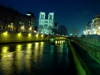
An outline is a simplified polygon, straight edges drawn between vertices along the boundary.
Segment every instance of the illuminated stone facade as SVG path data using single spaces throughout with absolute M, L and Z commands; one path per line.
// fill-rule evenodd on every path
M 46 35 L 51 34 L 52 34 L 52 30 L 54 27 L 54 12 L 49 13 L 48 15 L 48 19 L 46 19 L 46 15 L 45 12 L 40 12 L 39 16 L 38 25 L 38 31 L 39 33 L 48 34 Z
M 92 19 L 90 23 L 89 21 L 88 24 L 86 26 L 84 33 L 86 35 L 90 35 L 95 34 L 100 35 L 100 14 L 96 14 L 94 19 Z
M 84 33 L 85 35 L 89 35 L 94 34 L 94 19 L 93 19 L 89 22 L 88 23 L 86 26 Z
M 100 35 L 100 14 L 96 14 L 95 17 L 94 22 L 94 26 L 95 34 L 96 34 Z

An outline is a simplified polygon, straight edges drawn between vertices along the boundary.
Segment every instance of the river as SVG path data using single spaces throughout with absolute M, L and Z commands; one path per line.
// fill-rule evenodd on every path
M 59 40 L 61 41 L 56 41 L 52 43 L 53 42 L 37 42 L 25 43 L 21 43 L 5 44 L 0 44 L 0 75 L 61 75 L 65 74 L 70 75 L 71 70 L 70 67 L 71 64 L 69 63 L 70 61 L 68 56 L 69 50 L 67 42 L 64 40 Z

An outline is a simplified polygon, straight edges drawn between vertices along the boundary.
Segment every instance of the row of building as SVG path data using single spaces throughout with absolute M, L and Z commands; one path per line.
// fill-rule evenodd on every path
M 28 32 L 33 32 L 35 23 L 35 17 L 33 13 L 29 12 L 26 13 L 26 15 L 24 15 L 18 12 L 13 9 L 5 7 L 0 5 L 0 30 L 14 31 Z
M 89 22 L 88 23 L 86 26 L 85 30 L 83 31 L 84 33 L 84 35 L 90 35 L 95 34 L 100 35 L 100 14 L 95 14 L 95 18 L 93 19 Z
M 35 27 L 35 19 L 36 19 L 34 15 L 35 14 L 31 12 L 27 12 L 26 15 L 24 15 L 11 8 L 8 8 L 0 5 L 0 30 L 7 31 L 11 31 L 26 32 L 36 32 L 37 30 L 37 33 L 50 34 L 52 34 L 53 30 L 57 30 L 58 28 L 58 23 L 55 23 L 54 20 L 54 12 L 50 12 L 48 15 L 48 18 L 46 18 L 46 13 L 44 12 L 40 12 L 39 15 L 38 26 L 36 30 Z

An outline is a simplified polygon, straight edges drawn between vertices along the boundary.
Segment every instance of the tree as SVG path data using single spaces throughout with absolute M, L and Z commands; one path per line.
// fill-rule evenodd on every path
M 68 33 L 67 29 L 64 25 L 60 25 L 58 29 L 58 33 L 62 35 L 67 35 Z
M 55 35 L 56 34 L 58 33 L 58 30 L 53 28 L 52 31 Z
M 74 35 L 79 35 L 80 32 L 81 31 L 76 28 L 73 28 L 72 33 L 72 35 L 76 36 Z

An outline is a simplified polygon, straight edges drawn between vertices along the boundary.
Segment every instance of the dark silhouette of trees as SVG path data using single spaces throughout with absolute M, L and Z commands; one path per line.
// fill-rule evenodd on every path
M 58 30 L 53 28 L 52 31 L 54 34 L 58 34 Z
M 64 25 L 60 25 L 58 29 L 58 33 L 62 35 L 67 35 L 68 33 L 67 29 Z

